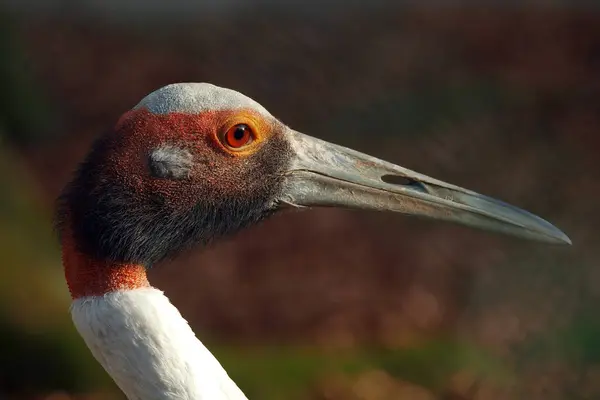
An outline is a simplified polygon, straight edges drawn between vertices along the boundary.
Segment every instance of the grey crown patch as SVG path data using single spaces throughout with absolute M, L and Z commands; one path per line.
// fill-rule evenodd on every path
M 254 100 L 236 91 L 206 83 L 175 83 L 160 88 L 149 94 L 140 101 L 133 109 L 146 109 L 154 114 L 168 114 L 174 112 L 179 112 L 189 114 L 196 114 L 207 111 L 243 109 L 251 109 L 265 116 L 270 116 L 269 112 L 261 105 Z
M 159 178 L 172 179 L 184 179 L 188 178 L 193 164 L 193 155 L 186 149 L 170 145 L 164 145 L 151 151 L 148 158 L 150 172 L 152 176 Z

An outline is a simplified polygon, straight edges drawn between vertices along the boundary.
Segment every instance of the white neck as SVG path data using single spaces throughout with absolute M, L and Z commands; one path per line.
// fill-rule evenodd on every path
M 131 290 L 117 291 L 101 296 L 93 296 L 78 298 L 72 303 L 71 314 L 76 327 L 95 357 L 112 377 L 129 400 L 222 400 L 247 400 L 244 394 L 230 378 L 216 359 L 196 337 L 186 321 L 163 293 L 155 288 L 149 287 Z

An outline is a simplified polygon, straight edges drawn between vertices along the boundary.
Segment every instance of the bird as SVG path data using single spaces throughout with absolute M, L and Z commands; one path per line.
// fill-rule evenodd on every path
M 196 336 L 186 320 L 163 292 L 149 283 L 146 270 L 194 246 L 202 246 L 257 223 L 282 210 L 328 207 L 398 212 L 403 214 L 452 222 L 551 244 L 572 244 L 567 235 L 550 223 L 524 210 L 464 188 L 441 181 L 360 152 L 307 135 L 288 127 L 256 101 L 237 91 L 206 83 L 183 82 L 166 85 L 150 93 L 117 120 L 115 125 L 97 138 L 57 199 L 56 220 L 65 278 L 72 300 L 70 312 L 75 327 L 95 358 L 130 400 L 193 399 L 197 400 L 246 399 L 245 395 L 211 353 Z

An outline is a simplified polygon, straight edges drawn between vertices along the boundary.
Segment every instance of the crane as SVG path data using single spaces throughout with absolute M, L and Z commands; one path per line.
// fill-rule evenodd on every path
M 71 313 L 74 325 L 94 356 L 130 400 L 192 399 L 196 400 L 247 399 L 211 353 L 198 339 L 178 310 L 160 290 L 151 286 L 145 274 L 148 268 L 190 246 L 207 243 L 256 223 L 281 209 L 316 207 L 340 207 L 388 211 L 449 221 L 547 243 L 570 244 L 570 239 L 550 223 L 516 207 L 353 150 L 303 134 L 285 125 L 254 100 L 236 91 L 205 83 L 178 83 L 165 86 L 147 95 L 134 107 L 121 116 L 114 127 L 96 140 L 58 199 L 57 218 L 65 277 L 72 298 Z

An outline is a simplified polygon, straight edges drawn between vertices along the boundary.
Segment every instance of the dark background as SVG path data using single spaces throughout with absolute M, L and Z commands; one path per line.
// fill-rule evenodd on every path
M 62 273 L 59 248 L 51 228 L 53 201 L 93 139 L 146 94 L 166 84 L 181 81 L 204 81 L 235 89 L 254 98 L 294 129 L 369 153 L 423 173 L 508 201 L 551 220 L 573 239 L 573 247 L 547 246 L 444 224 L 385 214 L 324 209 L 281 215 L 208 248 L 197 249 L 151 271 L 151 283 L 164 290 L 251 399 L 389 400 L 414 399 L 600 399 L 600 278 L 597 197 L 600 193 L 600 8 L 581 2 L 519 5 L 483 5 L 422 2 L 234 3 L 154 2 L 78 1 L 42 2 L 13 0 L 0 7 L 0 395 L 18 399 L 123 398 L 75 333 L 68 311 L 70 301 Z

